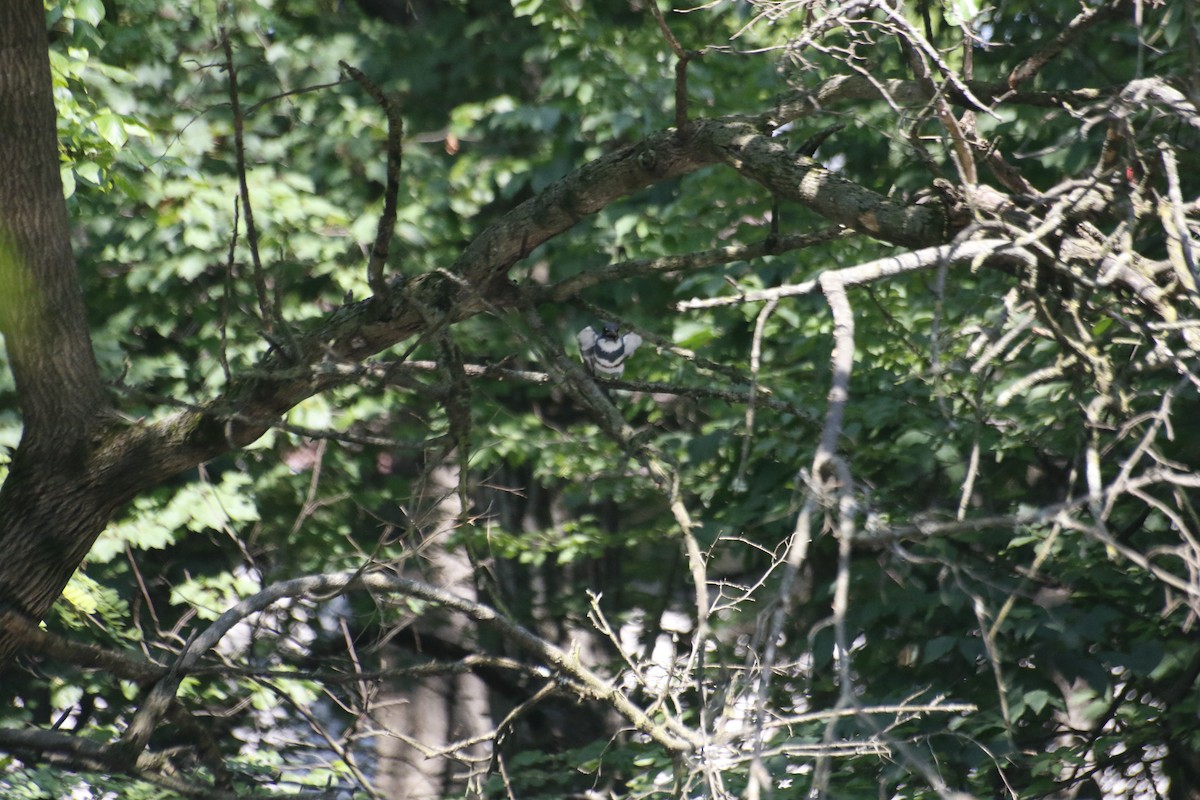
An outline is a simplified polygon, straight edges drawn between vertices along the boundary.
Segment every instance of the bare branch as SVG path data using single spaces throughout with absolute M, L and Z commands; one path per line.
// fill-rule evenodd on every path
M 826 243 L 849 237 L 853 233 L 839 226 L 833 226 L 814 233 L 784 235 L 750 244 L 737 244 L 694 253 L 625 261 L 579 272 L 546 287 L 531 287 L 536 302 L 552 301 L 560 302 L 568 299 L 591 287 L 642 275 L 690 271 L 720 265 L 777 255 Z
M 693 732 L 670 719 L 661 724 L 653 720 L 624 694 L 580 662 L 578 656 L 561 649 L 486 605 L 457 596 L 432 585 L 379 572 L 347 571 L 299 578 L 274 584 L 243 600 L 227 611 L 191 642 L 171 667 L 170 674 L 158 682 L 137 713 L 129 730 L 140 730 L 153 725 L 177 690 L 180 683 L 236 624 L 284 599 L 304 596 L 329 598 L 346 591 L 368 591 L 378 594 L 416 597 L 465 615 L 478 623 L 494 629 L 510 643 L 543 660 L 548 667 L 578 682 L 584 689 L 587 698 L 608 703 L 635 727 L 672 752 L 688 753 L 700 743 Z M 128 735 L 128 741 L 139 742 L 140 736 Z
M 1190 291 L 1195 293 L 1200 285 L 1200 269 L 1197 265 L 1197 250 L 1183 211 L 1184 203 L 1174 150 L 1164 138 L 1157 141 L 1168 186 L 1167 198 L 1160 200 L 1159 212 L 1167 237 L 1169 257 L 1181 282 Z
M 247 243 L 252 260 L 253 278 L 257 296 L 260 316 L 267 334 L 274 333 L 276 325 L 276 312 L 270 301 L 259 249 L 258 231 L 254 219 L 253 208 L 248 184 L 244 140 L 244 120 L 241 109 L 237 73 L 228 32 L 223 27 L 220 32 L 221 43 L 224 53 L 231 109 L 233 118 L 235 155 L 241 200 L 245 218 Z
M 658 26 L 676 59 L 675 72 L 675 128 L 682 133 L 688 125 L 688 103 L 687 72 L 688 64 L 692 58 L 696 57 L 700 54 L 685 50 L 674 35 L 659 8 L 657 0 L 651 0 L 647 4 Z
M 1085 33 L 1098 23 L 1113 18 L 1120 11 L 1130 8 L 1130 0 L 1111 0 L 1104 5 L 1093 8 L 1087 8 L 1071 20 L 1061 32 L 1053 38 L 1047 46 L 1028 58 L 1012 70 L 1007 79 L 1007 85 L 1013 89 L 1036 75 L 1040 70 Z
M 370 254 L 368 266 L 368 281 L 372 291 L 377 296 L 385 295 L 387 288 L 384 275 L 394 234 L 403 150 L 403 122 L 395 99 L 387 97 L 381 89 L 362 72 L 340 60 L 338 65 L 357 82 L 376 102 L 384 110 L 387 121 L 387 155 L 386 180 L 383 211 L 378 222 L 375 240 Z
M 1033 263 L 1034 257 L 1009 241 L 1001 239 L 982 239 L 940 246 L 889 256 L 859 265 L 825 272 L 817 278 L 797 284 L 746 292 L 735 296 L 686 300 L 676 304 L 677 310 L 694 310 L 750 302 L 760 302 L 815 293 L 823 276 L 833 274 L 841 284 L 848 286 L 865 284 L 909 272 L 935 268 L 942 264 L 969 261 L 975 264 L 994 256 L 1004 260 L 1028 265 Z

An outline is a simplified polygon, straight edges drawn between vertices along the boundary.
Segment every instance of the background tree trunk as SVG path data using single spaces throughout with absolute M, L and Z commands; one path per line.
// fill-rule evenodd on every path
M 468 673 L 432 677 L 415 681 L 400 681 L 386 687 L 380 699 L 380 723 L 393 735 L 379 737 L 379 788 L 386 796 L 400 800 L 424 800 L 461 793 L 466 778 L 458 765 L 463 758 L 471 760 L 470 773 L 486 769 L 490 750 L 484 745 L 475 745 L 455 753 L 453 757 L 430 757 L 408 742 L 420 742 L 425 748 L 438 749 L 458 741 L 487 733 L 492 725 L 487 685 L 477 676 Z M 432 508 L 421 517 L 428 534 L 421 547 L 420 577 L 460 596 L 477 600 L 474 570 L 466 553 L 460 548 L 452 549 L 444 542 L 458 524 L 463 508 L 458 492 L 459 469 L 448 462 L 431 471 L 426 497 Z M 422 633 L 439 640 L 456 644 L 470 640 L 475 634 L 461 616 L 429 614 L 416 623 L 416 643 L 419 648 Z M 399 647 L 389 647 L 382 660 L 385 669 L 403 666 L 407 660 Z

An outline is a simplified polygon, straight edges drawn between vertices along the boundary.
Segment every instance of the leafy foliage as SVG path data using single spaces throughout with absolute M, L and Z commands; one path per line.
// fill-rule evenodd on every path
M 466 561 L 476 598 L 611 680 L 667 735 L 693 730 L 705 746 L 672 752 L 579 678 L 536 660 L 509 632 L 465 631 L 442 619 L 432 599 L 360 593 L 283 597 L 243 619 L 182 683 L 149 748 L 220 792 L 382 793 L 375 692 L 413 699 L 421 677 L 473 670 L 492 692 L 493 749 L 483 757 L 447 751 L 474 769 L 445 779 L 445 795 L 556 797 L 589 790 L 621 796 L 1059 796 L 1073 791 L 1188 794 L 1198 757 L 1197 535 L 1195 297 L 1173 234 L 1165 153 L 1175 159 L 1191 237 L 1196 236 L 1197 116 L 1146 95 L 1117 102 L 1131 82 L 1152 76 L 1195 87 L 1198 28 L 1185 3 L 1144 7 L 1141 27 L 1130 26 L 1131 2 L 1087 7 L 1098 16 L 1023 82 L 1009 80 L 1079 13 L 1078 3 L 727 3 L 664 18 L 690 56 L 686 94 L 692 119 L 755 113 L 805 100 L 773 140 L 814 156 L 835 175 L 913 207 L 960 201 L 956 241 L 1001 234 L 1037 253 L 1038 265 L 937 264 L 848 286 L 855 332 L 848 341 L 818 287 L 762 302 L 751 295 L 905 252 L 887 241 L 839 228 L 804 249 L 770 244 L 828 228 L 822 215 L 726 168 L 705 167 L 626 196 L 525 253 L 508 274 L 534 311 L 484 296 L 485 313 L 428 330 L 359 364 L 275 421 L 259 440 L 140 494 L 102 534 L 46 627 L 167 666 L 215 619 L 278 581 L 341 570 L 395 571 L 439 581 L 444 557 Z M 366 267 L 386 193 L 386 114 L 338 65 L 355 66 L 392 98 L 404 119 L 403 164 L 388 272 L 400 285 L 447 273 L 479 234 L 578 169 L 675 123 L 675 56 L 645 4 L 550 2 L 179 4 L 47 1 L 64 181 L 97 357 L 132 426 L 205 405 L 370 292 Z M 104 675 L 96 662 L 44 658 L 14 674 L 5 727 L 54 727 L 106 742 L 125 732 L 156 678 Z M 206 791 L 144 768 L 120 776 L 17 748 L 0 765 L 0 786 L 13 797 L 176 797 Z M 561 365 L 579 327 L 612 318 L 648 338 L 608 398 L 630 432 L 620 437 Z M 849 341 L 853 371 L 833 454 L 824 449 L 838 349 Z M 653 259 L 767 242 L 761 255 L 666 269 Z M 1157 306 L 1118 282 L 1111 255 L 1134 259 L 1165 298 Z M 1098 244 L 1090 262 L 1059 250 L 1068 229 Z M 876 88 L 824 101 L 820 92 L 837 75 Z M 981 178 L 967 181 L 953 126 L 966 129 Z M 557 298 L 554 288 L 614 265 L 629 268 Z M 1009 193 L 1003 209 L 968 195 L 979 183 Z M 16 446 L 19 418 L 0 410 L 0 443 Z M 1029 191 L 1015 192 L 991 156 L 1007 158 Z M 238 77 L 240 116 L 232 110 L 225 39 Z M 946 107 L 918 92 L 922 62 Z M 439 486 L 435 472 L 455 466 L 459 486 Z M 1104 208 L 1086 207 L 1085 189 L 1104 193 Z M 467 501 L 447 524 L 446 495 Z M 234 154 L 244 136 L 245 176 Z

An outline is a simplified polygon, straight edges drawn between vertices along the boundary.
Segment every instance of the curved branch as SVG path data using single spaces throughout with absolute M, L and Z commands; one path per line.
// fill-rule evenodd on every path
M 464 598 L 427 583 L 382 573 L 362 574 L 357 570 L 304 577 L 277 583 L 240 602 L 224 613 L 188 645 L 164 678 L 157 683 L 135 716 L 122 742 L 134 752 L 140 749 L 174 697 L 182 680 L 199 662 L 238 623 L 284 599 L 307 596 L 325 597 L 349 591 L 366 591 L 415 597 L 463 614 L 478 623 L 494 629 L 508 641 L 541 660 L 551 669 L 571 678 L 584 688 L 588 698 L 607 703 L 637 729 L 673 753 L 688 753 L 700 745 L 693 732 L 669 718 L 663 723 L 656 722 L 612 684 L 582 664 L 578 657 L 549 642 L 487 605 Z
M 851 267 L 829 271 L 837 274 L 840 281 L 847 285 L 864 284 L 903 273 L 933 268 L 942 264 L 995 257 L 1015 261 L 1026 266 L 1032 265 L 1034 257 L 1022 249 L 1013 247 L 1011 242 L 1001 239 L 986 239 L 939 246 L 889 256 Z M 814 294 L 820 286 L 820 277 L 799 283 L 741 293 L 736 296 L 686 300 L 676 304 L 677 310 L 691 310 L 743 303 L 768 301 L 786 297 Z
M 546 287 L 533 287 L 533 295 L 536 302 L 552 301 L 559 302 L 569 299 L 585 289 L 612 281 L 643 275 L 693 270 L 780 254 L 829 242 L 847 236 L 849 232 L 836 225 L 814 233 L 785 235 L 746 245 L 731 245 L 693 253 L 648 259 L 631 260 L 579 272 Z
M 1071 20 L 1059 34 L 1053 38 L 1047 46 L 1028 58 L 1011 71 L 1007 79 L 1008 86 L 1014 89 L 1021 83 L 1035 76 L 1042 68 L 1056 57 L 1068 46 L 1097 23 L 1114 17 L 1118 11 L 1124 10 L 1130 5 L 1129 0 L 1112 0 L 1107 5 L 1086 9 Z
M 828 106 L 846 102 L 890 100 L 900 106 L 923 106 L 934 98 L 928 87 L 920 81 L 899 79 L 875 79 L 856 74 L 836 76 L 825 81 L 813 89 L 799 92 L 777 106 L 771 114 L 770 119 L 774 127 L 805 117 Z M 972 96 L 983 102 L 995 102 L 1003 98 L 1005 103 L 1041 107 L 1053 107 L 1076 106 L 1116 95 L 1122 87 L 1065 89 L 1054 91 L 1015 92 L 1005 84 L 976 81 L 964 81 L 965 85 Z M 976 103 L 957 92 L 947 92 L 947 99 L 958 106 L 975 107 Z

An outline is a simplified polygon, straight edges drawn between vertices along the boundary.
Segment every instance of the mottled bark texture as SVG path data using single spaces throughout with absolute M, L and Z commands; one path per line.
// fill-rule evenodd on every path
M 91 456 L 108 420 L 110 407 L 92 350 L 70 241 L 68 221 L 61 182 L 44 10 L 41 0 L 13 0 L 0 4 L 0 325 L 19 398 L 25 429 L 0 493 L 0 622 L 11 614 L 40 620 L 104 524 L 111 510 L 91 472 Z M 12 653 L 6 637 L 0 636 L 0 664 Z
M 466 782 L 462 773 L 486 776 L 491 748 L 482 741 L 457 749 L 449 746 L 478 737 L 485 737 L 492 724 L 487 685 L 473 673 L 450 674 L 386 683 L 382 688 L 377 717 L 382 731 L 377 749 L 379 761 L 378 787 L 385 796 L 399 800 L 433 800 L 448 796 Z M 459 524 L 463 508 L 458 492 L 459 468 L 447 462 L 431 470 L 425 497 L 429 509 L 421 518 L 428 537 L 413 570 L 421 578 L 461 597 L 477 600 L 474 569 L 464 549 L 447 547 L 445 540 Z M 418 646 L 425 636 L 462 645 L 473 638 L 472 626 L 460 616 L 434 613 L 413 621 Z M 407 666 L 405 655 L 398 646 L 383 651 L 384 669 Z M 442 756 L 430 753 L 448 747 Z

